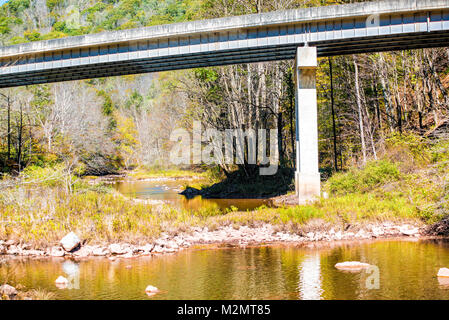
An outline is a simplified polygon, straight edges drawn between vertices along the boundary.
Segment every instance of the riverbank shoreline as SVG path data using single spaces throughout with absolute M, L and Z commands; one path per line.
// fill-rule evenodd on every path
M 332 245 L 343 241 L 348 242 L 364 240 L 380 240 L 389 239 L 418 240 L 441 237 L 433 237 L 426 233 L 428 226 L 414 222 L 398 224 L 391 222 L 383 222 L 379 223 L 370 223 L 359 226 L 352 226 L 345 230 L 339 230 L 335 227 L 312 231 L 302 234 L 296 234 L 277 230 L 276 226 L 265 224 L 259 227 L 240 226 L 238 229 L 231 226 L 224 226 L 211 231 L 207 228 L 193 227 L 190 231 L 171 235 L 165 233 L 159 238 L 151 242 L 136 244 L 121 242 L 90 244 L 82 239 L 75 249 L 68 251 L 64 250 L 62 244 L 53 244 L 46 247 L 36 248 L 27 243 L 22 243 L 12 240 L 0 240 L 0 257 L 7 259 L 13 257 L 49 258 L 58 257 L 62 258 L 81 259 L 93 257 L 106 257 L 112 260 L 120 258 L 135 258 L 155 255 L 172 254 L 182 250 L 204 246 L 214 246 L 218 248 L 275 245 L 311 246 L 320 245 Z

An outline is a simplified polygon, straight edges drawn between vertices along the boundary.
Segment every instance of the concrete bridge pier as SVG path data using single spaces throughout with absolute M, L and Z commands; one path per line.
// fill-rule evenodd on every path
M 316 75 L 317 63 L 317 47 L 297 47 L 295 64 L 296 94 L 295 104 L 296 118 L 296 169 L 295 178 L 296 194 L 301 204 L 316 197 L 320 197 L 320 177 L 318 165 L 318 140 L 317 107 Z

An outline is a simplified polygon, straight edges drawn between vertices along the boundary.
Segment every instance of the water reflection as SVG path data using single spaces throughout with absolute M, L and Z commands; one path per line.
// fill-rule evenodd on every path
M 300 265 L 299 292 L 299 298 L 303 300 L 320 300 L 322 292 L 321 283 L 320 256 L 319 252 L 314 252 L 316 253 L 306 255 L 303 261 Z
M 426 241 L 414 242 L 381 241 L 369 243 L 350 244 L 320 249 L 310 249 L 290 247 L 258 247 L 241 249 L 187 250 L 171 255 L 133 259 L 118 259 L 114 261 L 104 258 L 96 258 L 74 262 L 62 259 L 16 259 L 0 264 L 0 283 L 7 282 L 13 285 L 22 284 L 27 289 L 44 288 L 55 293 L 58 299 L 341 299 L 449 299 L 449 289 L 445 279 L 437 279 L 436 275 L 440 267 L 449 267 L 449 246 L 447 241 Z M 367 285 L 367 279 L 371 274 L 363 271 L 354 273 L 337 270 L 334 264 L 345 261 L 362 261 L 378 267 L 379 273 L 379 287 L 374 289 Z M 55 280 L 58 276 L 73 274 L 79 272 L 79 289 L 56 289 Z M 145 288 L 149 285 L 157 287 L 161 292 L 149 298 L 145 293 Z

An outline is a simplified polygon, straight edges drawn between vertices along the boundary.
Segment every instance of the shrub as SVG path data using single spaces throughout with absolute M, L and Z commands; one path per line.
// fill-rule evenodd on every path
M 425 165 L 429 163 L 431 157 L 429 145 L 429 141 L 420 136 L 413 134 L 403 134 L 395 133 L 386 139 L 386 157 L 394 162 L 399 162 L 413 169 L 417 166 Z
M 397 181 L 401 178 L 401 174 L 396 164 L 388 160 L 379 160 L 370 162 L 362 169 L 352 169 L 346 172 L 336 174 L 328 180 L 327 187 L 329 192 L 334 195 L 344 195 L 349 193 L 366 192 L 370 191 L 388 182 Z

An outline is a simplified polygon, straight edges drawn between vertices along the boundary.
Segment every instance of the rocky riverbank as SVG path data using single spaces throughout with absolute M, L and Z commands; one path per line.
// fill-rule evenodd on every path
M 34 248 L 31 244 L 18 242 L 13 240 L 0 240 L 0 254 L 6 256 L 53 257 L 84 258 L 97 256 L 102 257 L 108 257 L 112 260 L 119 258 L 130 258 L 158 254 L 172 253 L 198 245 L 215 244 L 238 246 L 257 245 L 276 243 L 283 243 L 300 245 L 315 242 L 330 242 L 344 240 L 360 240 L 403 237 L 419 238 L 426 235 L 428 227 L 412 223 L 404 224 L 396 224 L 389 222 L 367 224 L 360 226 L 351 226 L 342 231 L 332 227 L 325 230 L 317 228 L 313 231 L 304 232 L 300 234 L 295 234 L 281 231 L 275 226 L 267 224 L 257 227 L 242 226 L 238 228 L 226 226 L 213 230 L 206 228 L 193 228 L 187 232 L 174 235 L 164 234 L 158 239 L 150 243 L 139 244 L 120 243 L 86 244 L 84 240 L 78 238 L 75 234 L 71 233 L 62 239 L 60 243 L 43 248 Z

